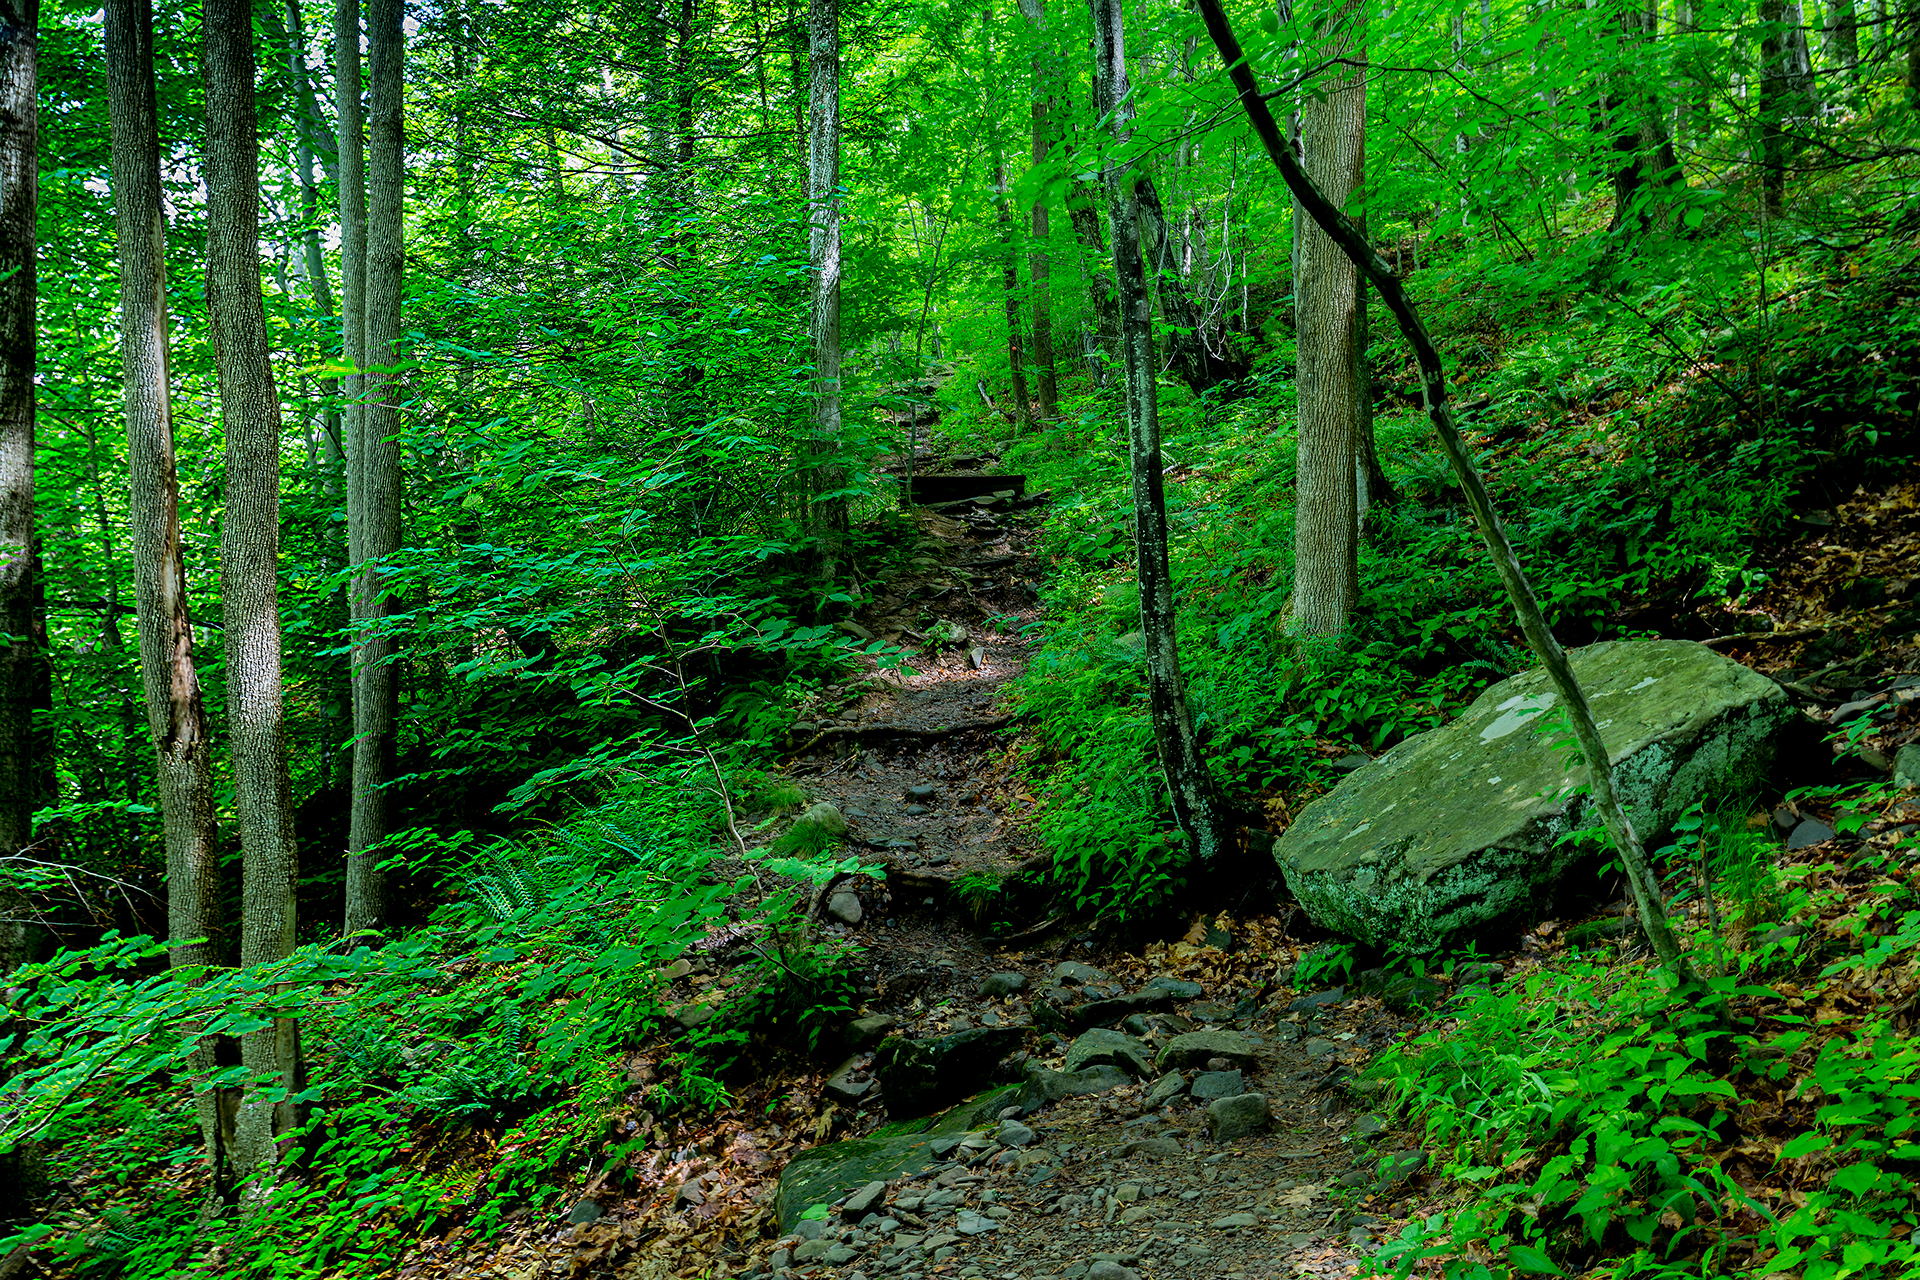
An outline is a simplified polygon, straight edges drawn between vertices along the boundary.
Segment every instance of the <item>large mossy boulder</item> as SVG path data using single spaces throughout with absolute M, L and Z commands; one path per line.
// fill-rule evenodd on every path
M 1563 837 L 1599 823 L 1584 792 L 1585 770 L 1572 749 L 1570 727 L 1544 672 L 1534 669 L 1485 691 L 1461 717 L 1441 728 L 1410 738 L 1346 778 L 1335 789 L 1306 807 L 1275 846 L 1275 857 L 1291 891 L 1317 924 L 1375 945 L 1430 950 L 1451 937 L 1498 924 L 1530 922 L 1550 911 L 1563 881 L 1593 850 Z M 1571 652 L 1572 664 L 1613 761 L 1617 790 L 1642 841 L 1654 847 L 1679 815 L 1696 802 L 1714 803 L 1753 790 L 1770 766 L 1776 733 L 1793 712 L 1776 683 L 1696 643 L 1677 641 L 1603 642 Z
M 781 1172 L 776 1191 L 775 1207 L 780 1230 L 786 1232 L 813 1204 L 831 1204 L 850 1191 L 876 1181 L 888 1182 L 920 1173 L 943 1158 L 932 1149 L 940 1138 L 996 1125 L 1000 1110 L 1015 1103 L 1014 1086 L 1005 1086 L 953 1108 L 934 1120 L 925 1119 L 887 1127 L 870 1137 L 813 1147 L 793 1157 Z

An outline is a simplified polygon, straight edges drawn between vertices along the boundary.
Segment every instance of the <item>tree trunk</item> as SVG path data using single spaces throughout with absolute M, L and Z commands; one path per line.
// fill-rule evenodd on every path
M 128 511 L 142 682 L 148 722 L 157 760 L 157 786 L 166 855 L 169 965 L 190 976 L 218 961 L 219 862 L 212 793 L 210 733 L 194 661 L 178 503 L 178 486 L 170 408 L 169 323 L 150 0 L 109 0 L 104 28 L 111 136 L 112 180 L 120 286 L 123 411 L 128 443 L 129 480 Z M 218 1189 L 227 1183 L 227 1157 L 214 1095 L 196 1091 L 195 1107 Z M 191 1066 L 199 1074 L 215 1066 L 210 1042 L 197 1050 Z
M 401 543 L 401 470 L 398 405 L 403 396 L 400 342 L 404 255 L 404 132 L 402 114 L 404 43 L 401 0 L 370 0 L 367 11 L 367 44 L 370 96 L 364 313 L 365 373 L 361 452 L 349 469 L 349 490 L 358 482 L 358 500 L 349 494 L 349 518 L 359 511 L 358 558 L 353 579 L 357 624 L 353 655 L 354 727 L 353 787 L 347 866 L 346 934 L 383 928 L 385 922 L 384 879 L 379 870 L 382 842 L 391 833 L 390 800 L 386 788 L 394 773 L 398 689 L 395 639 L 387 621 L 397 610 L 385 594 L 381 564 L 398 551 Z
M 35 845 L 32 814 L 52 801 L 52 752 L 43 717 L 52 707 L 51 666 L 46 637 L 44 592 L 35 511 L 37 276 L 36 234 L 38 157 L 37 74 L 38 0 L 0 1 L 0 273 L 0 471 L 0 637 L 0 795 L 0 856 L 19 856 Z M 10 893 L 0 898 L 0 973 L 30 960 L 34 936 L 26 901 Z
M 221 425 L 226 439 L 225 509 L 221 545 L 221 586 L 233 773 L 243 859 L 241 964 L 254 966 L 284 959 L 295 948 L 296 853 L 283 719 L 280 628 L 278 607 L 280 411 L 271 371 L 259 270 L 258 171 L 251 5 L 248 0 L 206 0 L 203 27 L 203 71 L 206 104 L 207 298 L 219 387 Z M 278 1140 L 299 1122 L 288 1096 L 301 1090 L 297 1024 L 289 1017 L 241 1037 L 242 1062 L 260 1084 L 244 1091 L 234 1122 L 234 1165 L 254 1196 L 277 1175 L 281 1159 Z
M 367 205 L 362 73 L 360 0 L 336 0 L 334 35 L 336 78 L 336 161 L 341 280 L 340 301 L 341 363 L 348 371 L 338 382 L 345 404 L 338 423 L 345 470 L 347 565 L 356 567 L 365 559 L 360 540 L 364 523 L 364 486 L 356 476 L 366 452 L 363 368 L 366 362 L 365 328 Z M 347 689 L 345 727 L 347 743 L 340 747 L 350 792 L 359 749 L 353 742 L 358 703 L 357 654 L 350 652 L 346 667 Z M 359 622 L 360 593 L 348 587 L 346 613 L 349 626 Z
M 1296 204 L 1293 217 L 1298 368 L 1298 442 L 1294 582 L 1291 629 L 1302 635 L 1331 636 L 1345 632 L 1357 600 L 1358 497 L 1366 478 L 1364 424 L 1371 391 L 1363 379 L 1360 274 L 1332 240 Z M 1338 74 L 1328 71 L 1301 104 L 1300 142 L 1306 173 L 1337 207 L 1345 207 L 1363 182 L 1366 99 L 1364 67 L 1350 67 Z M 1327 42 L 1314 56 L 1364 62 L 1363 12 L 1351 6 L 1334 19 Z
M 1092 311 L 1095 331 L 1086 353 L 1091 377 L 1096 386 L 1106 387 L 1116 364 L 1120 325 L 1118 296 L 1105 265 L 1107 250 L 1101 230 L 1099 215 L 1091 201 L 1083 192 L 1068 197 L 1069 220 L 1079 244 L 1083 278 Z
M 1770 216 L 1779 216 L 1783 208 L 1788 149 L 1784 120 L 1789 113 L 1788 98 L 1789 71 L 1786 42 L 1778 25 L 1785 20 L 1784 0 L 1760 0 L 1760 20 L 1767 29 L 1762 36 L 1758 123 L 1761 137 L 1760 158 L 1763 210 Z
M 847 536 L 847 502 L 840 495 L 845 480 L 838 456 L 842 440 L 840 321 L 841 259 L 841 216 L 839 195 L 840 97 L 839 91 L 840 45 L 838 0 L 810 0 L 808 19 L 809 59 L 807 190 L 809 209 L 809 256 L 812 291 L 810 315 L 814 368 L 811 408 L 810 526 L 819 542 L 820 579 L 832 580 Z
M 1469 503 L 1529 643 L 1567 710 L 1587 770 L 1590 795 L 1620 854 L 1635 895 L 1640 923 L 1660 960 L 1680 984 L 1691 984 L 1697 980 L 1669 925 L 1659 885 L 1615 792 L 1609 754 L 1569 663 L 1548 625 L 1453 421 L 1443 364 L 1409 297 L 1385 262 L 1376 255 L 1356 226 L 1316 189 L 1290 153 L 1217 0 L 1196 0 L 1253 128 L 1294 196 L 1317 225 L 1339 245 L 1379 293 L 1412 348 L 1421 371 L 1423 394 L 1430 418 Z
M 1850 77 L 1857 73 L 1859 58 L 1857 17 L 1853 0 L 1825 0 L 1825 21 L 1822 32 L 1822 58 L 1827 67 L 1840 70 Z
M 1216 335 L 1210 335 L 1205 313 L 1195 301 L 1180 271 L 1180 256 L 1154 182 L 1143 174 L 1136 181 L 1135 205 L 1153 282 L 1159 293 L 1161 311 L 1169 327 L 1169 354 L 1172 370 L 1198 394 L 1247 375 L 1246 364 L 1227 355 Z
M 1050 300 L 1049 216 L 1044 191 L 1030 211 L 1028 260 L 1033 306 L 1033 354 L 1036 367 L 1039 417 L 1045 423 L 1058 417 L 1058 388 Z M 1031 62 L 1032 90 L 1032 159 L 1036 167 L 1045 163 L 1051 147 L 1050 111 L 1053 97 L 1047 55 L 1036 53 Z M 1037 33 L 1044 32 L 1044 0 L 1022 0 L 1021 9 Z
M 1032 412 L 1026 373 L 1020 316 L 1018 254 L 1012 230 L 1012 216 L 1004 165 L 995 162 L 996 222 L 1001 246 L 1004 308 L 1007 324 L 1007 341 L 1014 423 L 1023 433 L 1032 426 Z M 993 148 L 997 156 L 1000 149 L 997 140 Z
M 1638 67 L 1623 66 L 1614 73 L 1605 105 L 1615 156 L 1612 178 L 1614 201 L 1610 230 L 1619 231 L 1631 217 L 1644 232 L 1656 223 L 1655 212 L 1644 204 L 1643 193 L 1650 184 L 1670 189 L 1683 182 L 1656 91 Z M 1655 38 L 1655 27 L 1648 14 L 1637 3 L 1626 3 L 1618 19 L 1624 65 L 1629 50 L 1644 48 Z
M 1121 167 L 1110 153 L 1102 175 L 1107 194 L 1119 293 L 1141 625 L 1146 647 L 1149 699 L 1156 743 L 1175 814 L 1197 858 L 1209 862 L 1229 851 L 1227 828 L 1186 701 L 1176 637 L 1176 612 L 1171 580 L 1161 458 L 1151 307 L 1142 257 L 1134 173 Z M 1090 0 L 1094 18 L 1098 114 L 1108 119 L 1117 145 L 1124 145 L 1131 134 L 1134 111 L 1128 87 L 1121 0 Z

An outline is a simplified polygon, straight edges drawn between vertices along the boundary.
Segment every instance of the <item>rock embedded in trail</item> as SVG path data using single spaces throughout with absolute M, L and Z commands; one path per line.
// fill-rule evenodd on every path
M 1053 975 L 1057 983 L 1080 986 L 1088 986 L 1103 983 L 1108 979 L 1104 972 L 1083 963 L 1071 961 L 1063 961 L 1056 965 Z
M 1306 807 L 1275 846 L 1274 856 L 1290 889 L 1317 924 L 1374 945 L 1432 951 L 1454 935 L 1501 923 L 1530 923 L 1550 909 L 1560 883 L 1588 854 L 1562 837 L 1598 821 L 1584 793 L 1585 769 L 1556 740 L 1566 737 L 1565 714 L 1543 671 L 1534 669 L 1492 687 L 1452 724 L 1406 739 Z M 1795 714 L 1779 685 L 1701 645 L 1682 641 L 1615 641 L 1586 646 L 1569 655 L 1613 761 L 1617 792 L 1638 834 L 1651 846 L 1691 804 L 1749 790 L 1763 778 L 1771 762 L 1776 732 Z
M 1170 1071 L 1158 1079 L 1150 1090 L 1143 1104 L 1146 1110 L 1155 1110 L 1172 1100 L 1186 1089 L 1186 1081 L 1179 1071 Z
M 1204 988 L 1198 983 L 1177 979 L 1162 975 L 1152 979 L 1143 987 L 1143 992 L 1165 991 L 1173 1000 L 1178 1001 L 1197 999 L 1204 994 Z
M 1255 1046 L 1242 1033 L 1226 1030 L 1203 1030 L 1184 1033 L 1173 1038 L 1160 1051 L 1158 1064 L 1162 1069 L 1203 1066 L 1212 1058 L 1224 1058 L 1242 1068 L 1255 1066 L 1256 1058 Z
M 1105 1093 L 1132 1084 L 1132 1078 L 1116 1067 L 1101 1065 L 1070 1073 L 1054 1071 L 1029 1061 L 1025 1068 L 1026 1087 L 1020 1101 L 1024 1113 L 1030 1114 L 1046 1104 L 1068 1097 Z
M 1068 1074 L 1093 1066 L 1108 1065 L 1122 1068 L 1140 1079 L 1152 1075 L 1152 1054 L 1148 1046 L 1131 1036 L 1111 1030 L 1097 1029 L 1085 1032 L 1075 1039 L 1065 1055 L 1063 1067 Z
M 856 926 L 860 924 L 863 917 L 862 905 L 857 895 L 850 890 L 842 889 L 832 894 L 827 905 L 827 911 L 830 916 L 850 926 Z
M 1253 1092 L 1237 1096 L 1216 1099 L 1208 1106 L 1208 1117 L 1212 1135 L 1215 1141 L 1228 1141 L 1257 1131 L 1265 1127 L 1269 1120 L 1269 1109 L 1266 1096 Z
M 989 1079 L 997 1062 L 1021 1047 L 1028 1029 L 1022 1026 L 976 1028 L 932 1039 L 912 1040 L 895 1037 L 882 1042 L 875 1054 L 874 1073 L 880 1081 L 889 1114 L 898 1120 L 921 1116 L 968 1095 Z
M 1028 985 L 1028 980 L 1025 974 L 1014 972 L 991 973 L 980 983 L 977 993 L 982 999 L 999 999 L 1024 991 Z
M 1191 1095 L 1198 1101 L 1209 1102 L 1221 1098 L 1239 1096 L 1247 1092 L 1243 1074 L 1240 1070 L 1205 1072 L 1195 1079 L 1190 1088 Z

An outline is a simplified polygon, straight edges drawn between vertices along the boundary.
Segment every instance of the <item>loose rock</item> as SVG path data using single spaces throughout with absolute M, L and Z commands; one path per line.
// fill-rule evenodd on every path
M 983 999 L 1000 999 L 1023 991 L 1029 986 L 1026 974 L 1015 972 L 1002 972 L 988 975 L 978 986 L 978 996 Z
M 1191 1094 L 1196 1100 L 1210 1102 L 1220 1098 L 1241 1096 L 1247 1092 L 1242 1071 L 1237 1070 L 1205 1072 L 1195 1079 L 1191 1087 Z
M 1242 1033 L 1223 1030 L 1205 1030 L 1184 1033 L 1173 1038 L 1161 1051 L 1158 1057 L 1158 1065 L 1163 1069 L 1204 1065 L 1210 1058 L 1225 1058 L 1243 1067 L 1254 1066 L 1256 1059 L 1255 1048 Z
M 1269 1119 L 1267 1099 L 1261 1093 L 1251 1092 L 1239 1096 L 1217 1099 L 1208 1106 L 1208 1116 L 1213 1138 L 1217 1141 L 1227 1141 L 1244 1136 L 1265 1127 Z
M 856 894 L 849 890 L 841 889 L 831 895 L 827 907 L 828 915 L 850 926 L 857 926 L 863 918 L 862 904 Z
M 1145 1044 L 1129 1035 L 1104 1029 L 1086 1031 L 1072 1043 L 1065 1057 L 1064 1068 L 1069 1073 L 1102 1064 L 1120 1067 L 1137 1077 L 1144 1078 L 1152 1074 L 1152 1053 Z

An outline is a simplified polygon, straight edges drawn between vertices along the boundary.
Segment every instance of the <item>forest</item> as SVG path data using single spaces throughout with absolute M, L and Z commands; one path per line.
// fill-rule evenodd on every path
M 1654 1278 L 1920 1279 L 1920 7 L 1911 0 L 1451 0 L 1017 0 L 335 0 L 0 0 L 0 1280 L 203 1276 L 999 1280 Z

